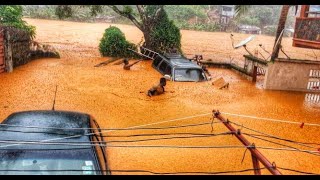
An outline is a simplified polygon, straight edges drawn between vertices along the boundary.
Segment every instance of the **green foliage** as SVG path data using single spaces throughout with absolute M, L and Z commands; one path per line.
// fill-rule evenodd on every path
M 55 15 L 60 19 L 64 18 L 68 18 L 72 16 L 73 15 L 73 11 L 71 6 L 67 5 L 58 5 L 55 10 Z
M 275 36 L 277 28 L 277 26 L 268 26 L 263 29 L 263 34 L 274 36 Z
M 219 31 L 221 28 L 220 24 L 216 23 L 201 23 L 201 22 L 199 23 L 191 24 L 187 22 L 180 22 L 178 23 L 174 23 L 181 29 L 189 30 L 204 31 L 212 31 L 210 32 L 215 31 Z
M 243 16 L 237 20 L 238 23 L 243 24 L 257 26 L 261 25 L 260 24 L 260 22 L 258 18 L 257 17 Z
M 57 19 L 55 13 L 55 7 L 51 5 L 41 5 L 43 6 L 35 5 L 24 5 L 23 8 L 23 15 L 26 16 L 33 18 L 50 19 Z
M 181 51 L 181 36 L 180 29 L 176 26 L 175 25 L 173 21 L 169 19 L 166 13 L 162 8 L 159 13 L 160 13 L 156 24 L 152 29 L 150 33 L 150 42 L 151 42 L 150 46 L 153 50 L 158 51 L 167 51 L 169 47 L 170 48 L 174 47 Z M 148 5 L 146 8 L 147 15 L 154 14 L 156 9 L 159 8 L 155 5 Z
M 134 44 L 127 42 L 124 34 L 119 28 L 112 26 L 110 26 L 110 27 L 106 29 L 104 34 L 101 40 L 100 39 L 99 50 L 102 56 L 119 57 L 136 57 L 136 56 L 133 52 L 128 50 L 128 48 L 136 50 L 136 46 Z
M 194 5 L 169 5 L 165 6 L 165 9 L 168 14 L 169 18 L 172 19 L 177 20 L 174 22 L 184 20 L 188 20 L 197 16 L 199 18 L 205 19 L 206 17 L 206 15 L 204 9 L 198 6 Z
M 33 26 L 26 24 L 28 23 L 22 20 L 23 14 L 23 10 L 22 6 L 18 5 L 1 5 L 0 8 L 0 24 L 7 26 L 11 26 L 27 31 L 32 39 L 35 37 L 36 33 L 36 28 Z

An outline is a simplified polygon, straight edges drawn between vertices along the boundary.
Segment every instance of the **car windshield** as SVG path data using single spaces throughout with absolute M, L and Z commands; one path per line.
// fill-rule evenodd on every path
M 201 70 L 197 69 L 176 69 L 174 73 L 175 73 L 175 81 L 203 81 L 205 80 L 205 76 L 203 72 Z
M 56 150 L 32 150 L 0 150 L 0 175 L 95 175 L 98 173 L 97 169 L 97 165 L 94 160 L 92 153 L 92 149 L 88 149 Z

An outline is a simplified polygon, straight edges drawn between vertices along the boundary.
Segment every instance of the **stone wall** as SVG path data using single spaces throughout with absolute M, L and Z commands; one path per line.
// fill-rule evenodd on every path
M 12 72 L 14 68 L 18 66 L 23 65 L 34 59 L 46 57 L 60 58 L 59 54 L 54 48 L 50 46 L 37 43 L 37 48 L 32 49 L 32 45 L 36 42 L 32 41 L 32 40 L 27 32 L 13 27 L 4 26 L 0 26 L 0 72 L 6 71 L 7 72 Z

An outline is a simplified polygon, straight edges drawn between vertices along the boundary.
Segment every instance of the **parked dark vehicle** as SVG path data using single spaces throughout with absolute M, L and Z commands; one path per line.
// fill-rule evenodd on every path
M 74 112 L 62 111 L 27 111 L 12 114 L 5 119 L 0 125 L 0 175 L 91 175 L 102 175 L 109 174 L 107 162 L 107 156 L 105 147 L 99 145 L 105 145 L 104 139 L 100 132 L 100 127 L 93 117 L 87 114 Z
M 162 55 L 158 54 L 154 59 L 152 65 L 156 70 L 157 70 L 163 75 L 169 79 L 173 81 L 196 81 L 194 82 L 203 81 L 207 81 L 208 79 L 203 70 L 200 66 L 179 54 L 166 54 Z

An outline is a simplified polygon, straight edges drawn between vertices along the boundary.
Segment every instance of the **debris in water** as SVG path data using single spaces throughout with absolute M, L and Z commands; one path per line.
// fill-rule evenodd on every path
M 221 89 L 225 88 L 229 88 L 229 83 L 228 83 L 221 77 L 212 82 L 212 85 L 216 88 Z

